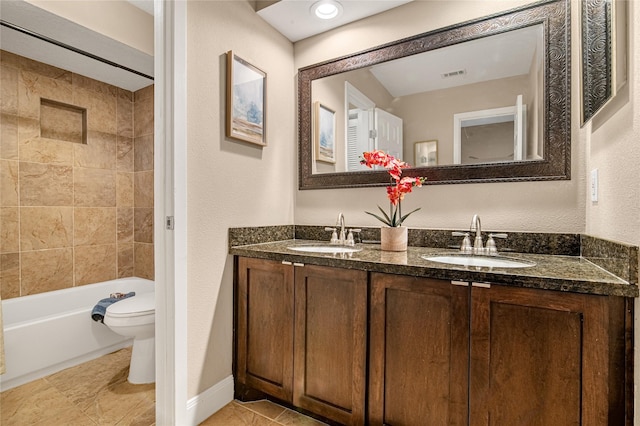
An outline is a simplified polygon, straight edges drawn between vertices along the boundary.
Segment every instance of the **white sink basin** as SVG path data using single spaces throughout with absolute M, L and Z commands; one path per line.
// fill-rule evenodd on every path
M 495 256 L 462 255 L 450 254 L 452 255 L 441 255 L 431 256 L 425 255 L 421 256 L 423 259 L 436 262 L 463 266 L 486 267 L 513 268 L 519 268 L 535 266 L 535 263 L 523 260 L 505 257 Z
M 290 250 L 303 252 L 320 253 L 352 253 L 361 251 L 363 249 L 349 246 L 329 245 L 297 245 L 295 246 L 286 247 Z

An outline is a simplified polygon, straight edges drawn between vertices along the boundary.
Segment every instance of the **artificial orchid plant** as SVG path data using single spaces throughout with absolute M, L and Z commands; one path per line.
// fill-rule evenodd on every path
M 426 180 L 426 178 L 420 177 L 401 177 L 403 169 L 411 166 L 407 163 L 399 160 L 381 150 L 376 150 L 368 152 L 364 152 L 360 163 L 370 168 L 374 166 L 381 166 L 385 168 L 391 176 L 393 185 L 387 186 L 387 196 L 390 201 L 390 210 L 388 215 L 379 205 L 378 207 L 382 214 L 381 216 L 368 212 L 364 212 L 379 220 L 390 227 L 399 227 L 409 215 L 420 209 L 420 207 L 402 216 L 401 207 L 401 202 L 406 194 L 411 192 L 414 186 L 420 187 Z

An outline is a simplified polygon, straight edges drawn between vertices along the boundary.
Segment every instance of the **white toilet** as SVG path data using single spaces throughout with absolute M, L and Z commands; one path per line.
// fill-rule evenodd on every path
M 108 306 L 105 313 L 104 322 L 111 330 L 120 335 L 134 338 L 128 379 L 130 383 L 136 384 L 155 383 L 155 292 L 144 292 Z

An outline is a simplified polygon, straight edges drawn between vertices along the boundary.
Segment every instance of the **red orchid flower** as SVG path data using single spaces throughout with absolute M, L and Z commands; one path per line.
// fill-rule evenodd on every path
M 401 212 L 400 204 L 406 194 L 411 192 L 414 186 L 421 186 L 427 178 L 419 177 L 402 177 L 402 169 L 410 167 L 408 163 L 399 160 L 381 150 L 376 150 L 368 152 L 364 152 L 360 163 L 370 168 L 377 166 L 385 167 L 390 175 L 394 184 L 386 188 L 388 197 L 390 201 L 390 214 L 388 214 L 378 206 L 384 217 L 368 212 L 364 212 L 375 217 L 387 225 L 393 227 L 401 226 L 402 222 L 412 213 L 420 209 L 418 208 L 403 216 Z

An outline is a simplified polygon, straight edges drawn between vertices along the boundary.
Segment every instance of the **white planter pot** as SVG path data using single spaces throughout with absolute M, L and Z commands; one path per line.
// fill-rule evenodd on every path
M 408 244 L 408 228 L 404 226 L 398 227 L 381 227 L 381 250 L 386 251 L 393 251 L 397 252 L 402 251 L 406 251 Z

